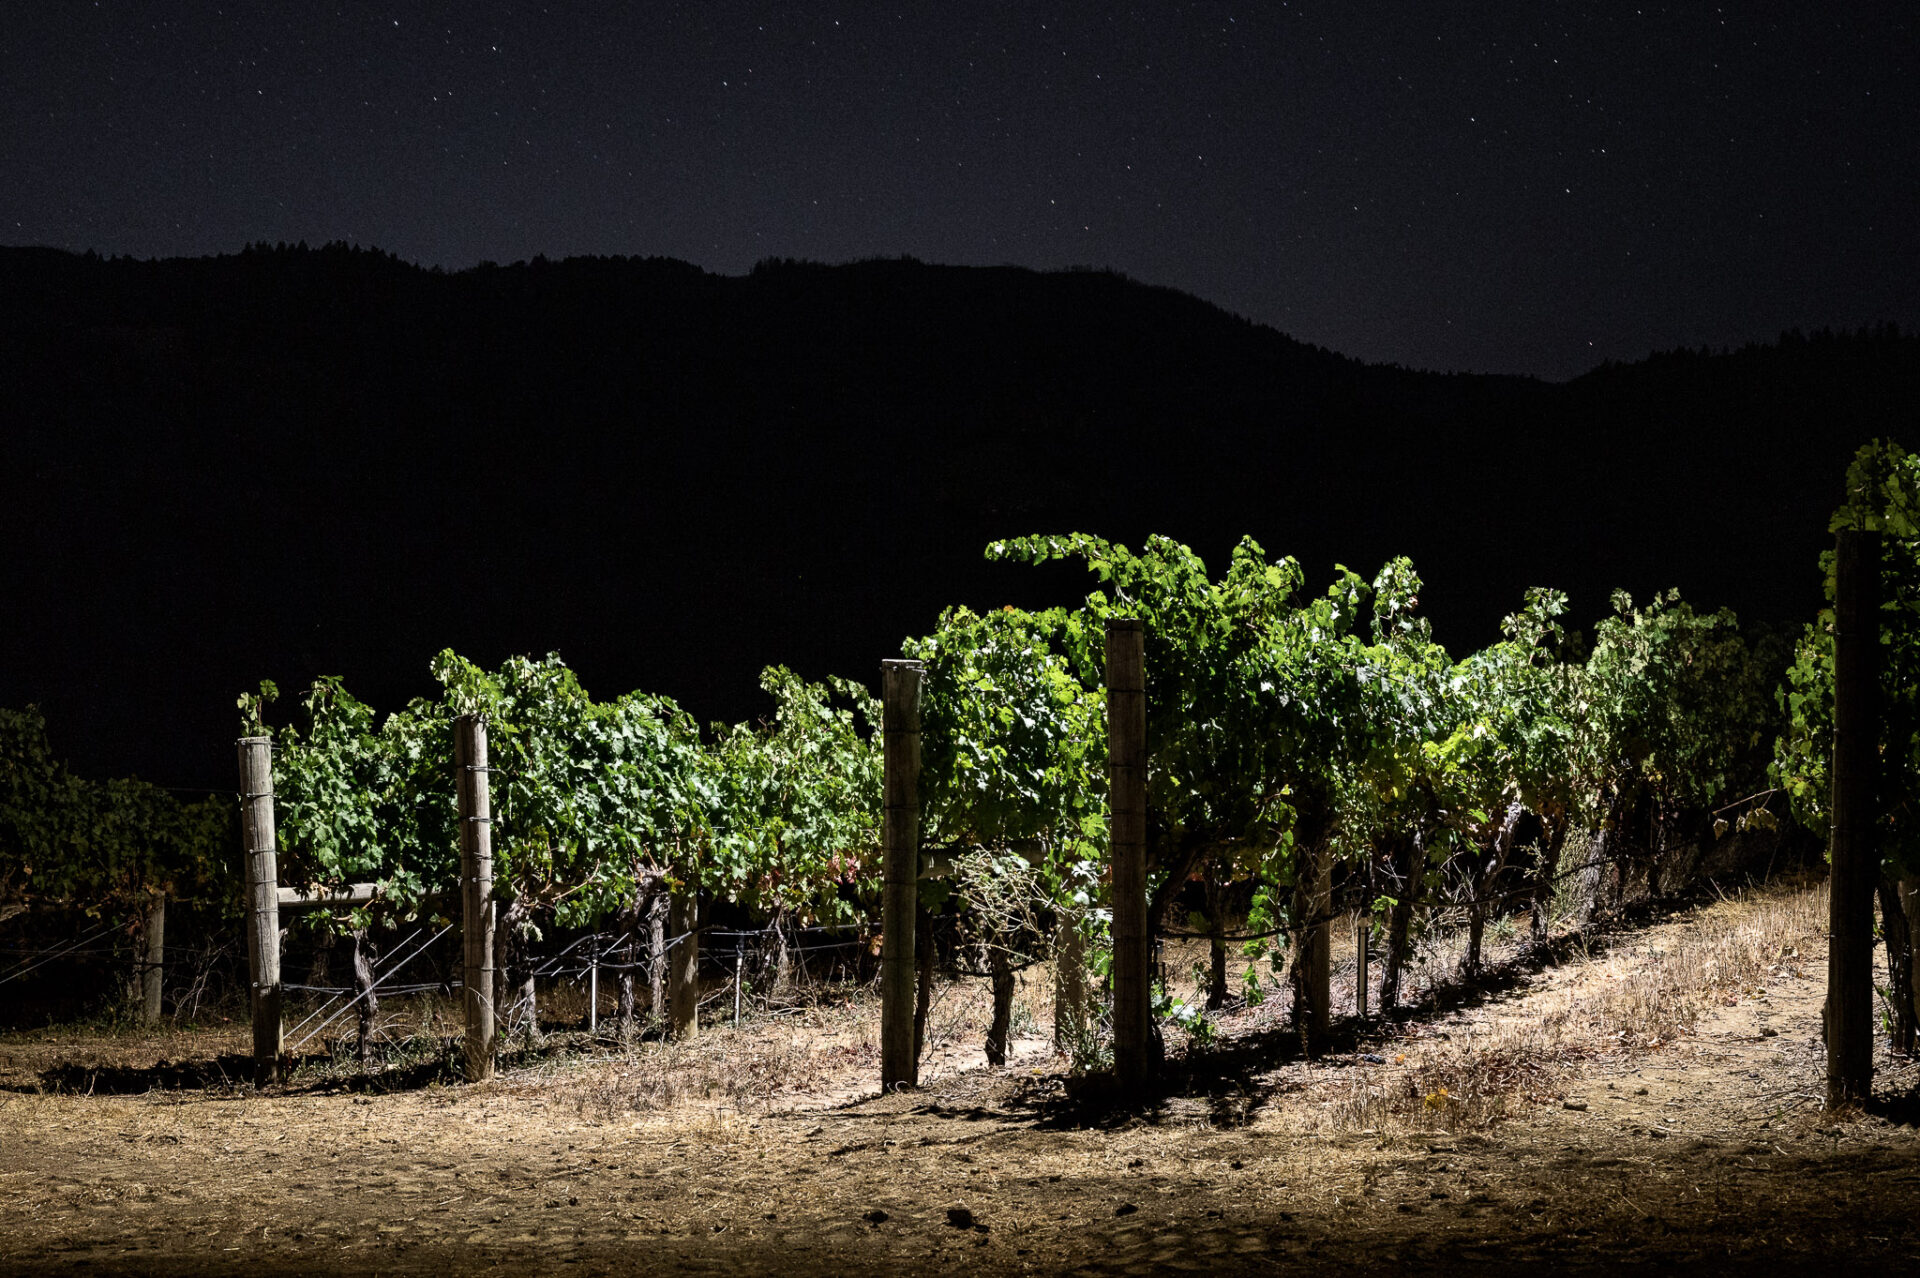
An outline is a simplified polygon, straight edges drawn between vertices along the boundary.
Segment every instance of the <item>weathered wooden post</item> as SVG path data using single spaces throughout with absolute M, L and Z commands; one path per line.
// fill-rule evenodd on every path
M 1870 1095 L 1872 1075 L 1873 993 L 1873 893 L 1878 880 L 1880 857 L 1874 834 L 1879 735 L 1878 632 L 1880 533 L 1848 529 L 1837 534 L 1834 652 L 1835 664 L 1835 705 L 1830 842 L 1830 936 L 1825 1024 L 1828 1056 L 1827 1103 L 1830 1108 L 1863 1101 Z
M 918 661 L 894 659 L 882 662 L 883 738 L 883 929 L 881 967 L 881 1083 L 884 1091 L 917 1085 L 914 1034 L 915 982 L 915 931 L 919 870 L 919 820 L 920 710 L 924 665 Z
M 698 993 L 699 939 L 697 928 L 697 885 L 690 876 L 682 888 L 670 894 L 668 928 L 673 938 L 667 961 L 667 996 L 672 1036 L 676 1039 L 691 1039 L 698 1033 Z
M 253 1054 L 257 1076 L 264 1083 L 276 1077 L 282 1046 L 283 989 L 281 981 L 278 913 L 277 854 L 273 801 L 270 737 L 254 736 L 238 739 L 243 844 L 248 896 L 248 943 Z
M 1109 618 L 1106 624 L 1106 655 L 1109 756 L 1113 963 L 1112 977 L 1115 1068 L 1118 1083 L 1124 1092 L 1135 1093 L 1148 1081 L 1154 1067 L 1150 1055 L 1151 1020 L 1146 875 L 1146 712 L 1143 621 L 1135 618 Z
M 141 1022 L 147 1026 L 157 1025 L 162 1015 L 164 960 L 164 945 L 167 899 L 163 893 L 154 893 L 149 900 L 144 922 L 144 944 L 145 958 L 141 973 Z
M 458 716 L 454 725 L 456 780 L 460 824 L 463 921 L 463 988 L 465 1073 L 469 1082 L 485 1081 L 493 1076 L 495 1028 L 494 983 L 494 935 L 495 925 L 486 726 L 479 714 Z

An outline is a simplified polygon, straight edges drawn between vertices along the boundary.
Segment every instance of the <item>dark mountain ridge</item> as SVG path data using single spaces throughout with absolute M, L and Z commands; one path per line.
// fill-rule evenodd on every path
M 732 278 L 666 259 L 594 258 L 429 272 L 375 251 L 260 248 L 209 260 L 126 261 L 30 249 L 0 249 L 0 412 L 10 459 L 0 480 L 0 591 L 11 617 L 0 638 L 0 705 L 38 701 L 77 767 L 190 785 L 225 786 L 235 693 L 266 676 L 288 687 L 331 672 L 382 708 L 426 689 L 426 659 L 449 644 L 480 660 L 558 649 L 598 694 L 639 686 L 672 694 L 705 719 L 758 714 L 760 665 L 863 676 L 946 604 L 1071 602 L 1086 589 L 1080 574 L 984 564 L 985 541 L 1022 532 L 1088 529 L 1134 544 L 1154 530 L 1185 540 L 1217 564 L 1241 533 L 1302 559 L 1317 590 L 1337 559 L 1369 575 L 1392 553 L 1416 558 L 1439 636 L 1458 652 L 1487 641 L 1528 584 L 1567 588 L 1583 624 L 1604 612 L 1609 589 L 1680 586 L 1694 602 L 1782 623 L 1806 617 L 1819 598 L 1814 565 L 1847 456 L 1869 436 L 1907 434 L 1920 414 L 1920 343 L 1889 328 L 1606 366 L 1566 384 L 1363 365 L 1181 295 L 1106 272 L 943 267 L 896 259 L 834 266 L 774 261 Z

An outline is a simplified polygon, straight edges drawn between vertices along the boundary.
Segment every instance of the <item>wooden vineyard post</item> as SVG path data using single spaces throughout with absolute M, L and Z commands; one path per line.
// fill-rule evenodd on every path
M 1880 715 L 1877 671 L 1880 540 L 1879 533 L 1844 529 L 1837 536 L 1835 619 L 1835 706 L 1830 843 L 1830 938 L 1825 1024 L 1828 1056 L 1827 1103 L 1830 1108 L 1863 1101 L 1870 1095 L 1874 1020 L 1872 896 L 1878 879 L 1880 858 L 1874 834 Z
M 914 1036 L 915 980 L 915 918 L 918 901 L 920 720 L 923 663 L 896 659 L 882 662 L 883 738 L 883 845 L 884 869 L 881 974 L 881 1082 L 884 1091 L 917 1085 Z
M 281 984 L 278 909 L 277 856 L 273 802 L 270 737 L 252 736 L 238 740 L 243 849 L 247 885 L 250 1004 L 254 1064 L 260 1082 L 272 1081 L 277 1072 L 282 1046 L 283 989 Z
M 667 961 L 667 997 L 672 1037 L 677 1040 L 695 1038 L 698 1028 L 698 1002 L 699 939 L 697 929 L 697 886 L 690 878 L 681 889 L 670 894 L 668 925 L 671 938 Z
M 157 1024 L 162 1016 L 164 962 L 164 946 L 167 900 L 165 894 L 157 893 L 150 898 L 144 921 L 144 943 L 145 957 L 141 974 L 141 1019 L 143 1024 L 150 1026 Z
M 1108 618 L 1106 625 L 1107 706 L 1108 710 L 1112 903 L 1114 1056 L 1117 1081 L 1124 1092 L 1134 1094 L 1144 1086 L 1151 1073 L 1150 1044 L 1151 1022 L 1146 884 L 1146 721 L 1143 622 L 1133 618 Z
M 495 1027 L 494 984 L 494 935 L 495 927 L 487 739 L 484 721 L 477 714 L 459 716 L 454 723 L 456 778 L 460 824 L 463 944 L 464 1063 L 468 1082 L 483 1082 L 493 1076 Z

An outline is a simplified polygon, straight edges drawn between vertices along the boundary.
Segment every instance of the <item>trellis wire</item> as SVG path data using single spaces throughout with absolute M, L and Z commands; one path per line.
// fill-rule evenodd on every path
M 298 1033 L 309 1023 L 316 1017 L 324 1013 L 327 1007 L 331 1006 L 333 999 L 329 998 L 321 1007 L 311 1014 L 297 1026 L 293 1029 L 292 1033 Z M 417 928 L 404 940 L 400 944 L 397 948 L 402 948 L 411 943 L 413 939 L 417 937 L 424 928 Z M 335 996 L 349 992 L 349 988 L 341 988 Z M 283 983 L 283 988 L 291 988 L 286 986 Z M 390 966 L 390 973 L 392 969 Z
M 404 958 L 396 959 L 390 964 L 387 976 L 375 981 L 365 990 L 287 1050 L 294 1051 L 321 1033 L 330 1025 L 352 1010 L 363 999 L 376 992 L 409 961 L 416 957 L 452 930 L 453 924 L 448 924 Z M 414 935 L 419 935 L 417 929 Z
M 15 947 L 4 951 L 11 954 L 21 955 L 23 963 L 37 957 L 84 958 L 109 957 L 127 952 L 121 948 L 86 948 L 40 949 L 25 947 Z
M 447 924 L 441 931 L 403 958 L 396 958 L 389 963 L 387 976 L 373 982 L 367 990 L 356 996 L 331 1017 L 286 1050 L 293 1051 L 302 1046 L 356 1006 L 363 998 L 379 990 L 384 982 L 398 972 L 404 964 L 417 956 L 452 929 L 453 924 Z M 297 1033 L 316 1018 L 323 1014 L 335 999 L 331 998 L 291 1032 Z M 425 929 L 418 928 L 396 948 L 403 948 Z
M 58 958 L 69 955 L 114 929 L 118 925 L 111 922 L 69 945 L 42 952 L 45 956 L 33 963 L 32 956 L 19 962 L 0 979 L 0 985 L 17 979 Z
M 381 991 L 391 996 L 446 990 L 458 990 L 462 988 L 461 981 L 450 982 L 423 982 L 409 985 L 384 987 Z M 352 992 L 351 987 L 332 987 L 291 984 L 283 984 L 283 989 L 335 995 L 344 995 Z

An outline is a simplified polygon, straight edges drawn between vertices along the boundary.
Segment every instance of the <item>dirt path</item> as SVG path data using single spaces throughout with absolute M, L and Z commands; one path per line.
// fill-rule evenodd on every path
M 1625 1032 L 1611 1048 L 1593 1018 L 1651 990 L 1648 977 L 1715 924 L 1708 910 L 1619 937 L 1604 953 L 1549 969 L 1484 1002 L 1431 1016 L 1336 1060 L 1241 1069 L 1261 1041 L 1253 1028 L 1219 1054 L 1233 1068 L 1192 1072 L 1194 1085 L 1150 1114 L 1094 1127 L 1064 1099 L 1056 1065 L 1033 1046 L 1015 1070 L 957 1072 L 924 1093 L 758 1115 L 692 1106 L 626 1116 L 589 1103 L 606 1063 L 511 1076 L 481 1088 L 431 1086 L 393 1094 L 227 1094 L 199 1089 L 95 1096 L 25 1091 L 57 1055 L 208 1052 L 207 1038 L 131 1048 L 38 1035 L 0 1041 L 0 1140 L 0 1268 L 12 1272 L 443 1272 L 498 1266 L 525 1272 L 725 1271 L 848 1272 L 1228 1272 L 1455 1264 L 1498 1273 L 1553 1266 L 1820 1269 L 1838 1260 L 1911 1266 L 1920 1253 L 1920 1137 L 1883 1112 L 1835 1124 L 1819 1114 L 1822 943 L 1806 936 L 1757 983 L 1717 1000 L 1690 1030 L 1653 1046 Z M 1883 1091 L 1913 1094 L 1915 1066 L 1881 1058 Z M 1499 1122 L 1454 1107 L 1505 1108 Z

